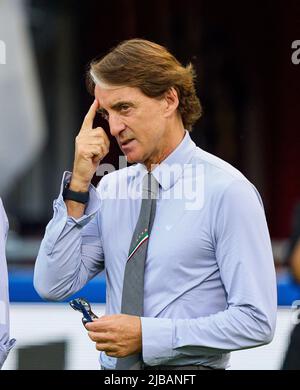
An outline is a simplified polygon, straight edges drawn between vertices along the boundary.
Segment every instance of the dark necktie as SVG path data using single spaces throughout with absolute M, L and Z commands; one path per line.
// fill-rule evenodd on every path
M 142 201 L 140 213 L 131 242 L 130 248 L 125 269 L 122 296 L 121 313 L 143 317 L 144 289 L 144 272 L 149 238 L 155 216 L 156 206 L 156 201 L 159 184 L 149 172 L 144 178 L 143 182 Z M 121 370 L 142 369 L 142 357 L 141 353 L 122 358 L 118 358 L 116 368 Z

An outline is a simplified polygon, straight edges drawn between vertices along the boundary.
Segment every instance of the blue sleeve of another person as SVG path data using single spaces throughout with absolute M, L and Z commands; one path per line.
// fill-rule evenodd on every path
M 1 199 L 0 200 L 0 279 L 0 344 L 0 368 L 2 367 L 7 357 L 10 350 L 15 344 L 15 340 L 9 338 L 9 305 L 8 286 L 8 282 L 7 267 L 5 253 L 5 244 L 7 235 L 8 227 L 8 222 Z

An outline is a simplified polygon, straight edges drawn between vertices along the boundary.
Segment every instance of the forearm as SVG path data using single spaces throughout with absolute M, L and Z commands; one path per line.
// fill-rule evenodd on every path
M 51 233 L 46 233 L 41 245 L 35 266 L 34 277 L 34 287 L 43 298 L 51 300 L 60 300 L 80 289 L 84 284 L 87 279 L 88 275 L 81 266 L 81 260 L 82 256 L 81 249 L 81 243 L 82 245 L 80 230 L 72 220 L 66 220 L 65 225 L 56 241 L 51 241 Z M 54 219 L 53 223 L 57 222 Z
M 175 358 L 193 357 L 218 355 L 236 350 L 247 348 L 256 347 L 270 342 L 273 336 L 275 323 L 273 319 L 268 318 L 265 314 L 256 312 L 252 308 L 246 307 L 232 307 L 224 311 L 205 317 L 201 317 L 193 319 L 143 318 L 142 319 L 143 357 L 144 361 L 149 365 L 166 364 Z
M 65 199 L 65 203 L 67 208 L 67 215 L 75 218 L 80 218 L 84 215 L 85 211 L 86 205 L 75 201 Z M 89 182 L 83 180 L 78 178 L 73 174 L 72 175 L 69 188 L 73 191 L 78 192 L 88 192 L 90 184 Z

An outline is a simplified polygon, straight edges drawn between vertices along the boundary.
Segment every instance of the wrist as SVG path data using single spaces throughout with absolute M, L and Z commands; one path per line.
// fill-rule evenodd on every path
M 89 191 L 82 191 L 84 187 L 82 186 L 76 185 L 72 188 L 78 188 L 78 190 L 71 189 L 70 187 L 70 183 L 66 182 L 64 186 L 64 188 L 62 194 L 64 201 L 72 201 L 78 203 L 84 204 L 85 205 L 89 200 Z
M 89 191 L 90 181 L 86 181 L 81 179 L 72 174 L 72 175 L 69 187 L 70 190 L 78 192 L 87 192 Z

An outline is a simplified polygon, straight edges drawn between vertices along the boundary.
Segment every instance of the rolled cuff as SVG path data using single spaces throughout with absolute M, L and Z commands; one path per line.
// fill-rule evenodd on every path
M 165 318 L 157 318 L 141 317 L 142 331 L 142 350 L 144 363 L 147 365 L 153 366 L 167 363 L 173 356 L 172 328 L 172 320 Z

